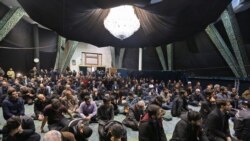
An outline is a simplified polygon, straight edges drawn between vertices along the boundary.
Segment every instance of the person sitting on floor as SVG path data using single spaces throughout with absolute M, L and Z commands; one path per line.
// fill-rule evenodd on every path
M 39 134 L 35 132 L 35 127 L 34 122 L 31 118 L 24 116 L 20 118 L 19 116 L 13 116 L 7 120 L 7 124 L 3 127 L 3 141 L 40 141 L 40 136 Z
M 83 119 L 81 118 L 76 118 L 78 119 L 73 119 L 65 129 L 64 131 L 67 131 L 72 133 L 72 135 L 73 133 L 76 140 L 77 141 L 88 141 L 88 138 L 92 135 L 93 131 L 90 127 L 85 124 Z
M 234 125 L 235 135 L 240 141 L 250 141 L 250 133 L 249 135 L 250 131 L 250 103 L 247 101 L 243 101 L 242 104 L 242 110 L 238 111 L 238 114 L 237 112 L 235 121 Z
M 84 102 L 81 103 L 79 109 L 79 113 L 82 118 L 87 122 L 96 122 L 97 120 L 96 121 L 97 108 L 96 103 L 90 99 L 90 96 L 85 96 L 84 98 Z
M 123 125 L 123 124 L 117 121 L 112 120 L 108 122 L 103 126 L 102 125 L 102 130 L 100 130 L 99 135 L 99 141 L 127 141 L 127 133 L 126 129 Z
M 44 118 L 42 122 L 41 128 L 41 132 L 44 132 L 44 127 L 47 122 L 48 122 L 48 126 L 49 130 L 57 130 L 59 131 L 66 127 L 68 125 L 69 121 L 64 115 L 63 113 L 67 113 L 72 119 L 72 116 L 65 107 L 61 103 L 58 99 L 52 99 L 51 104 L 47 105 L 44 109 Z
M 33 117 L 36 121 L 36 119 L 40 121 L 43 121 L 44 117 L 44 108 L 49 104 L 49 100 L 47 100 L 47 98 L 42 94 L 38 94 L 37 97 L 34 102 L 34 113 Z
M 173 134 L 172 139 L 169 141 L 208 141 L 208 139 L 204 132 L 203 133 L 202 126 L 202 121 L 200 113 L 195 111 L 189 111 L 188 113 L 182 116 L 180 121 L 176 124 Z
M 21 116 L 25 115 L 24 101 L 23 99 L 19 97 L 18 93 L 15 88 L 11 87 L 9 87 L 8 90 L 8 97 L 6 97 L 2 104 L 3 115 L 5 120 L 7 120 L 13 116 Z
M 144 114 L 145 106 L 145 102 L 142 100 L 140 101 L 132 107 L 129 108 L 129 111 L 127 115 L 126 116 L 126 117 L 122 122 L 124 125 L 128 127 L 134 129 L 132 130 L 138 131 L 138 128 L 140 119 Z
M 173 102 L 173 106 L 171 110 L 171 113 L 173 117 L 178 117 L 182 114 L 188 111 L 189 111 L 187 99 L 188 94 L 187 93 L 185 90 L 180 90 L 179 95 L 179 96 L 175 98 Z
M 153 104 L 150 104 L 147 109 L 146 115 L 145 113 L 143 117 L 142 116 L 139 125 L 139 141 L 167 141 L 166 135 L 165 135 L 162 122 L 162 118 L 165 113 L 163 109 L 157 105 Z

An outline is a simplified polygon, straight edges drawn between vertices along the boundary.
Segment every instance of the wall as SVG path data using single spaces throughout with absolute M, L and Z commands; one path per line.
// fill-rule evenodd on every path
M 82 60 L 82 52 L 97 53 L 103 54 L 102 55 L 102 66 L 106 66 L 104 67 L 109 68 L 111 67 L 111 56 L 110 47 L 105 47 L 99 48 L 93 45 L 85 43 L 79 43 L 77 48 L 72 58 L 71 57 L 70 66 L 71 70 L 74 70 L 79 71 L 79 65 L 85 65 L 80 63 L 82 62 L 81 58 Z M 72 64 L 72 60 L 76 60 L 76 65 L 73 66 Z

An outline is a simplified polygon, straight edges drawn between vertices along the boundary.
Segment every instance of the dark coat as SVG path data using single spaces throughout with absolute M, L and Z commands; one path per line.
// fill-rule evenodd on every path
M 132 128 L 134 130 L 138 130 L 138 126 L 140 119 L 143 114 L 143 111 L 138 110 L 138 109 L 135 104 L 134 106 L 129 108 L 129 110 L 128 114 L 125 119 L 124 119 L 122 123 L 126 126 Z
M 227 137 L 230 137 L 229 123 L 228 121 L 230 117 L 227 113 L 225 113 L 221 112 L 218 108 L 215 108 L 208 116 L 206 123 L 206 128 L 207 135 L 210 141 L 216 141 L 216 138 L 221 138 L 226 140 Z
M 214 108 L 215 107 L 211 104 L 206 100 L 202 102 L 201 105 L 200 111 L 199 111 L 203 120 L 204 124 L 206 120 L 208 115 L 209 115 L 209 114 Z
M 186 99 L 180 96 L 179 96 L 175 98 L 173 102 L 173 107 L 172 105 L 171 113 L 173 117 L 179 117 L 183 112 L 187 112 L 188 110 L 188 103 Z
M 236 114 L 236 117 L 234 125 L 235 135 L 238 139 L 240 139 L 244 141 L 250 141 L 250 109 L 246 110 L 244 110 L 238 111 L 240 112 Z
M 24 116 L 20 119 L 22 120 L 22 125 L 21 125 L 23 129 L 23 132 L 22 133 L 18 133 L 13 136 L 10 136 L 9 133 L 10 133 L 9 129 L 5 126 L 3 128 L 3 141 L 40 141 L 40 135 L 35 132 L 35 125 L 33 119 L 29 118 L 31 117 Z
M 180 121 L 176 124 L 171 141 L 208 141 L 208 139 L 204 132 L 203 132 L 201 127 L 198 127 L 191 124 L 187 119 L 187 115 L 185 114 Z
M 167 141 L 166 135 L 165 135 L 162 123 L 162 120 L 158 119 L 159 120 L 151 119 L 148 114 L 147 112 L 142 118 L 139 125 L 139 141 Z
M 18 99 L 14 101 L 12 100 L 8 97 L 3 101 L 2 105 L 3 115 L 5 120 L 7 120 L 14 115 L 17 116 L 24 115 L 25 111 L 24 106 L 24 100 L 22 98 L 18 98 Z

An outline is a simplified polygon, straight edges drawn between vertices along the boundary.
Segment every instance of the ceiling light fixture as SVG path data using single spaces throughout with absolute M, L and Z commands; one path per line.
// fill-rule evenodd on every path
M 134 11 L 134 10 L 133 6 L 127 5 L 123 5 L 121 6 L 115 7 L 110 9 L 108 16 L 104 19 L 104 26 L 111 34 L 117 38 L 123 40 L 129 37 L 135 33 L 140 27 L 140 23 Z

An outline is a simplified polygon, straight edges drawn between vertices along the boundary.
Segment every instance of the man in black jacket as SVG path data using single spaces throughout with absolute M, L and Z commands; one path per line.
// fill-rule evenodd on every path
M 229 129 L 229 121 L 228 121 L 230 117 L 229 114 L 230 109 L 231 111 L 231 106 L 230 101 L 225 100 L 221 99 L 216 101 L 217 107 L 209 114 L 207 119 L 206 126 L 207 135 L 210 141 L 232 141 L 232 140 Z
M 202 125 L 202 121 L 200 113 L 199 113 L 195 111 L 189 111 L 187 114 L 183 115 L 180 121 L 176 124 L 171 141 L 208 141 L 208 139 L 204 132 L 203 131 L 201 125 Z
M 187 97 L 188 95 L 186 91 L 184 90 L 180 90 L 179 95 L 179 96 L 174 99 L 173 104 L 171 111 L 172 116 L 174 117 L 178 117 L 182 114 L 188 111 L 189 110 L 188 107 Z
M 238 114 L 237 112 L 235 121 L 234 125 L 235 135 L 239 140 L 240 138 L 240 141 L 250 141 L 250 133 L 249 135 L 250 131 L 250 103 L 247 101 L 243 101 L 242 104 L 242 110 L 238 111 Z
M 39 134 L 35 132 L 35 127 L 34 122 L 31 118 L 24 116 L 21 117 L 21 118 L 18 116 L 13 116 L 7 120 L 7 124 L 3 127 L 3 141 L 40 141 L 40 136 Z
M 3 115 L 5 120 L 7 120 L 13 116 L 23 116 L 25 114 L 24 103 L 23 99 L 19 97 L 17 92 L 16 92 L 15 88 L 11 87 L 9 87 L 8 90 L 8 97 L 6 97 L 2 104 Z
M 123 124 L 117 121 L 112 120 L 107 122 L 106 121 L 105 125 L 102 126 L 102 130 L 99 130 L 99 141 L 127 141 L 127 133 L 126 129 L 123 125 Z
M 36 100 L 35 98 L 34 107 L 34 112 L 35 116 L 34 114 L 34 119 L 39 119 L 37 120 L 42 121 L 44 118 L 44 114 L 43 114 L 44 112 L 43 111 L 45 107 L 49 104 L 49 100 L 47 100 L 47 98 L 42 94 L 38 94 Z
M 139 122 L 141 117 L 144 113 L 145 107 L 145 102 L 142 100 L 140 101 L 132 107 L 129 108 L 129 111 L 122 123 L 126 126 L 133 129 L 133 130 L 138 131 Z
M 206 90 L 208 91 L 205 91 L 205 100 L 201 103 L 201 107 L 199 112 L 200 112 L 202 118 L 203 126 L 205 123 L 208 115 L 216 106 L 216 101 L 214 97 L 213 98 L 214 91 L 210 90 Z
M 162 120 L 163 113 L 165 113 L 163 109 L 157 105 L 153 104 L 150 104 L 147 109 L 147 113 L 141 118 L 139 125 L 139 141 L 167 141 L 166 135 L 165 135 L 163 127 Z

